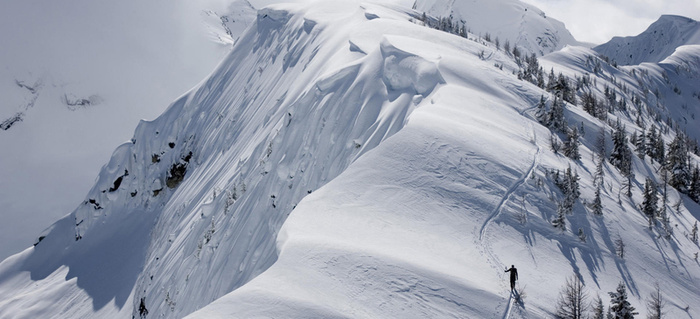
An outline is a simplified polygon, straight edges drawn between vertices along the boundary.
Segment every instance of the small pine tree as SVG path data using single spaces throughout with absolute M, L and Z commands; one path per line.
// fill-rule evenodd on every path
M 579 160 L 581 156 L 579 152 L 579 133 L 577 128 L 574 127 L 567 131 L 567 140 L 564 146 L 564 154 L 568 157 L 574 160 Z
M 688 183 L 690 179 L 687 150 L 687 146 L 683 137 L 682 134 L 678 133 L 672 142 L 668 146 L 668 151 L 664 167 L 672 174 L 668 185 L 670 185 L 683 193 L 687 193 L 688 187 Z
M 689 186 L 689 190 L 688 193 L 689 197 L 694 201 L 698 203 L 700 203 L 700 168 L 697 167 L 699 166 L 695 166 L 692 170 Z
M 561 149 L 561 145 L 557 137 L 553 134 L 550 137 L 550 144 L 551 150 L 555 153 L 553 154 L 558 154 Z
M 598 160 L 596 164 L 595 181 L 597 186 L 601 187 L 603 182 L 604 176 L 604 163 L 606 156 L 605 147 L 606 149 L 605 143 L 606 145 L 605 138 L 605 129 L 601 128 L 597 141 L 597 152 L 596 150 Z
M 645 139 L 646 143 L 645 148 L 646 153 L 649 157 L 658 162 L 661 163 L 664 155 L 663 144 L 660 134 L 657 130 L 656 126 L 652 126 L 646 134 Z
M 549 111 L 547 122 L 550 128 L 564 132 L 566 131 L 568 126 L 565 119 L 564 114 L 564 102 L 559 98 L 556 95 Z
M 655 184 L 650 178 L 646 178 L 645 186 L 644 191 L 643 197 L 642 210 L 648 219 L 649 223 L 649 228 L 652 227 L 658 211 L 658 192 Z
M 554 227 L 562 231 L 562 232 L 566 230 L 566 221 L 565 219 L 566 209 L 563 203 L 564 202 L 559 202 L 557 206 L 557 215 L 551 222 Z
M 697 245 L 698 243 L 698 227 L 697 222 L 696 220 L 692 228 L 690 236 L 691 241 Z
M 634 144 L 636 148 L 636 152 L 638 157 L 643 160 L 644 159 L 647 152 L 646 147 L 646 139 L 645 134 L 643 129 L 639 136 L 637 136 L 635 141 L 633 141 L 633 145 Z
M 615 129 L 612 135 L 614 145 L 613 150 L 610 156 L 610 161 L 612 165 L 616 167 L 627 180 L 625 185 L 627 190 L 626 195 L 631 198 L 632 181 L 634 177 L 634 174 L 632 170 L 632 155 L 627 143 L 627 138 L 624 125 L 623 126 L 618 118 Z
M 633 319 L 638 313 L 634 311 L 635 309 L 629 302 L 627 299 L 626 286 L 621 282 L 620 282 L 615 292 L 609 292 L 611 299 L 611 311 L 613 314 L 615 319 Z
M 541 95 L 541 97 L 536 109 L 536 113 L 535 115 L 539 123 L 540 123 L 546 126 L 549 126 L 548 120 L 548 116 L 546 106 L 546 101 L 544 95 Z
M 604 319 L 605 317 L 605 308 L 603 304 L 603 302 L 600 296 L 598 295 L 592 306 L 593 310 L 593 314 L 591 318 L 592 319 Z
M 603 213 L 603 209 L 601 197 L 601 186 L 596 187 L 596 188 L 594 200 L 591 206 L 594 215 L 601 216 Z

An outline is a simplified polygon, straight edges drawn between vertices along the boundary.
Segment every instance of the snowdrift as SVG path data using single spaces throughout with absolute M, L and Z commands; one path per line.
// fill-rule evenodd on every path
M 564 111 L 569 126 L 581 128 L 581 159 L 573 160 L 551 150 L 551 141 L 564 138 L 538 122 L 537 104 L 549 92 L 517 77 L 521 67 L 514 57 L 475 35 L 465 38 L 428 28 L 415 21 L 418 11 L 350 1 L 278 5 L 263 9 L 211 76 L 173 103 L 157 120 L 140 123 L 131 141 L 118 147 L 81 205 L 40 236 L 35 246 L 0 263 L 0 317 L 209 318 L 291 317 L 370 318 L 384 317 L 535 318 L 552 316 L 560 287 L 573 275 L 579 275 L 591 297 L 600 295 L 607 305 L 607 294 L 623 282 L 628 288 L 632 304 L 645 315 L 644 301 L 658 281 L 667 301 L 668 315 L 696 317 L 700 312 L 693 302 L 699 298 L 700 265 L 693 256 L 699 247 L 686 236 L 700 215 L 700 206 L 671 188 L 666 206 L 674 231 L 667 240 L 656 226 L 650 229 L 639 207 L 645 176 L 660 181 L 657 162 L 636 158 L 633 197 L 620 196 L 626 180 L 610 163 L 604 163 L 603 216 L 592 215 L 598 131 L 609 132 L 609 124 L 566 102 Z M 645 78 L 635 79 L 631 69 L 617 69 L 596 57 L 589 48 L 569 48 L 541 59 L 543 67 L 572 77 L 587 75 L 597 79 L 591 93 L 602 100 L 604 87 L 630 86 L 620 96 L 642 95 L 648 107 L 608 113 L 633 128 L 637 118 L 663 126 L 649 112 L 666 112 L 657 96 L 644 95 L 662 76 L 649 71 Z M 565 231 L 551 226 L 563 194 L 552 180 L 553 171 L 571 168 L 578 173 L 581 195 L 566 218 Z M 513 264 L 520 270 L 519 299 L 510 292 L 504 268 Z M 698 53 L 691 48 L 677 56 L 687 62 Z M 618 241 L 626 244 L 625 257 L 618 255 Z

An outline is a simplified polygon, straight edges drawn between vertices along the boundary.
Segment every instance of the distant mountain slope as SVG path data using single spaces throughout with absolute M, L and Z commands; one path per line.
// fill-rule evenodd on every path
M 570 46 L 537 59 L 520 58 L 472 34 L 459 36 L 427 27 L 415 18 L 422 12 L 364 1 L 322 1 L 274 5 L 258 11 L 254 21 L 211 75 L 172 103 L 158 119 L 140 122 L 131 140 L 118 147 L 79 206 L 36 238 L 36 245 L 0 262 L 0 317 L 19 318 L 327 318 L 552 318 L 559 293 L 567 279 L 578 275 L 590 297 L 601 296 L 605 306 L 619 282 L 627 287 L 629 301 L 645 316 L 644 303 L 658 281 L 671 317 L 699 317 L 700 282 L 699 245 L 691 233 L 700 216 L 700 200 L 665 184 L 666 177 L 689 167 L 670 168 L 666 161 L 642 152 L 627 136 L 653 131 L 653 147 L 669 145 L 695 122 L 674 121 L 676 114 L 689 116 L 698 108 L 691 88 L 699 87 L 697 47 L 687 45 L 663 63 L 614 68 L 587 48 Z M 509 264 L 519 268 L 518 294 L 511 293 L 504 270 Z M 699 165 L 698 151 L 679 148 L 683 164 Z M 653 197 L 657 209 L 646 213 L 642 210 Z M 624 174 L 615 161 L 621 157 L 629 167 Z M 676 103 L 687 104 L 687 110 L 677 114 Z
M 595 51 L 610 58 L 613 61 L 621 65 L 636 65 L 645 62 L 660 62 L 671 55 L 678 47 L 685 45 L 700 44 L 700 22 L 684 17 L 672 15 L 663 15 L 646 30 L 637 36 L 621 37 L 615 37 L 607 43 L 598 46 L 594 48 Z
M 157 118 L 169 103 L 209 74 L 230 49 L 230 45 L 255 18 L 255 12 L 245 0 L 234 1 L 232 6 L 221 5 L 226 1 L 174 1 L 165 7 L 156 1 L 129 0 L 113 2 L 81 0 L 64 2 L 7 0 L 0 11 L 0 92 L 0 181 L 0 205 L 3 209 L 0 220 L 0 260 L 31 246 L 36 234 L 76 207 L 85 191 L 91 187 L 101 166 L 119 144 L 130 138 L 139 120 Z
M 456 21 L 463 21 L 472 33 L 483 36 L 489 33 L 492 39 L 499 38 L 502 46 L 508 40 L 512 46 L 517 46 L 528 53 L 535 53 L 540 56 L 560 49 L 567 45 L 577 45 L 578 43 L 566 28 L 563 23 L 551 17 L 547 17 L 545 13 L 533 6 L 517 0 L 493 0 L 489 1 L 477 0 L 417 0 L 415 6 L 416 10 L 425 12 L 436 17 L 451 17 Z

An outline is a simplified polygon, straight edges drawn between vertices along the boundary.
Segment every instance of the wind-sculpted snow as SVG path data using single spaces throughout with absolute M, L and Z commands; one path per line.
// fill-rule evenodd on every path
M 348 29 L 319 19 L 313 11 L 305 14 L 280 7 L 261 10 L 254 25 L 210 78 L 172 104 L 156 121 L 140 123 L 131 141 L 118 148 L 81 206 L 54 226 L 33 249 L 25 251 L 11 268 L 29 272 L 33 281 L 45 285 L 61 278 L 77 278 L 76 288 L 63 295 L 45 294 L 55 302 L 50 308 L 38 309 L 36 314 L 69 313 L 80 316 L 92 313 L 137 315 L 142 298 L 150 314 L 180 317 L 243 285 L 276 261 L 275 238 L 279 227 L 301 199 L 335 177 L 356 159 L 402 128 L 413 107 L 415 94 L 427 95 L 442 81 L 435 64 L 393 48 L 389 40 L 360 56 L 349 50 L 338 51 L 335 43 L 347 43 Z M 362 9 L 353 4 L 341 17 L 348 24 L 361 24 L 367 21 Z M 16 293 L 3 295 L 3 314 L 18 313 Z M 382 75 L 397 73 L 410 79 L 406 85 L 385 86 Z M 76 296 L 92 299 L 92 306 L 71 302 Z M 10 286 L 5 292 L 34 289 L 29 285 Z M 183 173 L 185 178 L 180 182 L 173 176 Z M 115 280 L 105 281 L 93 276 L 104 276 Z M 398 56 L 406 62 L 391 63 Z M 102 247 L 95 251 L 86 247 Z
M 427 61 L 423 58 L 400 50 L 395 47 L 385 38 L 381 45 L 381 49 L 384 60 L 383 72 L 382 76 L 387 87 L 392 90 L 401 90 L 412 89 L 418 94 L 427 95 L 434 89 L 437 84 L 444 82 L 439 72 L 435 63 Z
M 698 216 L 698 205 L 671 191 L 668 203 L 681 203 L 670 218 L 679 226 L 670 242 L 656 235 L 638 209 L 641 187 L 635 183 L 632 199 L 620 195 L 625 179 L 611 166 L 605 163 L 604 216 L 592 216 L 587 204 L 593 200 L 597 133 L 610 127 L 572 104 L 564 105 L 569 126 L 581 128 L 581 158 L 575 161 L 551 150 L 552 141 L 563 137 L 539 123 L 536 107 L 540 97 L 550 93 L 518 77 L 519 67 L 511 54 L 483 41 L 474 41 L 422 26 L 413 19 L 419 12 L 351 1 L 323 1 L 312 4 L 275 5 L 259 11 L 255 21 L 212 74 L 189 92 L 178 99 L 155 121 L 141 121 L 131 141 L 118 147 L 81 205 L 42 235 L 37 245 L 0 263 L 0 317 L 198 318 L 305 317 L 352 318 L 538 318 L 551 316 L 560 286 L 573 274 L 579 275 L 591 294 L 604 296 L 622 281 L 629 287 L 631 301 L 640 309 L 655 280 L 661 283 L 673 314 L 695 316 L 700 271 L 692 257 L 698 246 L 683 235 Z M 622 94 L 637 94 L 665 79 L 662 73 L 682 64 L 694 65 L 695 48 L 684 48 L 667 64 L 644 65 L 644 77 L 602 63 L 588 48 L 568 48 L 542 59 L 543 66 L 571 77 L 594 74 L 598 83 L 590 91 L 602 100 L 602 86 L 630 85 Z M 575 203 L 564 231 L 551 227 L 562 195 L 550 175 L 571 166 L 580 175 L 581 199 Z M 514 263 L 520 271 L 519 302 L 509 291 L 503 269 Z M 652 122 L 651 114 L 633 108 L 613 115 L 633 127 L 636 117 Z M 638 159 L 634 173 L 659 178 L 654 163 Z M 689 86 L 692 72 L 680 70 L 666 78 Z M 629 249 L 625 258 L 617 257 L 615 242 L 623 239 Z M 650 111 L 664 110 L 651 96 L 644 97 Z

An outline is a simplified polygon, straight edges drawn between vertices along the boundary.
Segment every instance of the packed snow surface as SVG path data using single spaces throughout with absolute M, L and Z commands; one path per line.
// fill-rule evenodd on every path
M 659 282 L 670 317 L 699 317 L 700 265 L 693 257 L 699 247 L 686 236 L 700 216 L 700 206 L 672 189 L 666 204 L 675 232 L 666 240 L 657 227 L 647 228 L 647 219 L 638 209 L 645 176 L 660 181 L 657 163 L 635 158 L 633 197 L 620 196 L 625 180 L 611 164 L 604 163 L 603 216 L 592 215 L 587 204 L 593 201 L 597 133 L 609 131 L 609 125 L 572 104 L 565 104 L 566 119 L 582 131 L 580 160 L 573 160 L 551 150 L 551 140 L 563 138 L 537 121 L 537 105 L 541 97 L 554 98 L 537 86 L 519 79 L 515 57 L 472 33 L 466 38 L 431 29 L 416 20 L 421 10 L 352 1 L 325 1 L 270 6 L 261 10 L 229 54 L 209 77 L 171 104 L 159 118 L 139 123 L 132 139 L 117 148 L 80 206 L 39 236 L 36 245 L 0 263 L 0 318 L 128 317 L 207 318 L 291 317 L 368 318 L 551 318 L 557 297 L 567 278 L 579 275 L 591 297 L 600 295 L 605 305 L 620 281 L 626 285 L 631 303 L 645 316 L 645 300 Z M 586 75 L 596 78 L 591 93 L 602 100 L 604 87 L 629 86 L 620 96 L 642 95 L 647 106 L 608 114 L 635 129 L 635 120 L 658 125 L 649 109 L 672 118 L 698 109 L 694 104 L 681 112 L 663 105 L 676 101 L 648 94 L 648 88 L 661 87 L 659 96 L 670 93 L 665 78 L 687 88 L 697 84 L 697 47 L 685 46 L 663 63 L 618 69 L 600 60 L 590 48 L 568 47 L 540 59 L 544 69 L 574 77 Z M 551 179 L 551 171 L 570 168 L 580 175 L 581 194 L 562 232 L 551 225 L 562 195 Z M 515 264 L 520 275 L 516 294 L 511 292 L 504 269 Z M 624 259 L 617 254 L 617 241 L 627 244 Z M 665 71 L 681 65 L 687 68 L 671 74 Z M 690 102 L 690 92 L 675 98 Z

